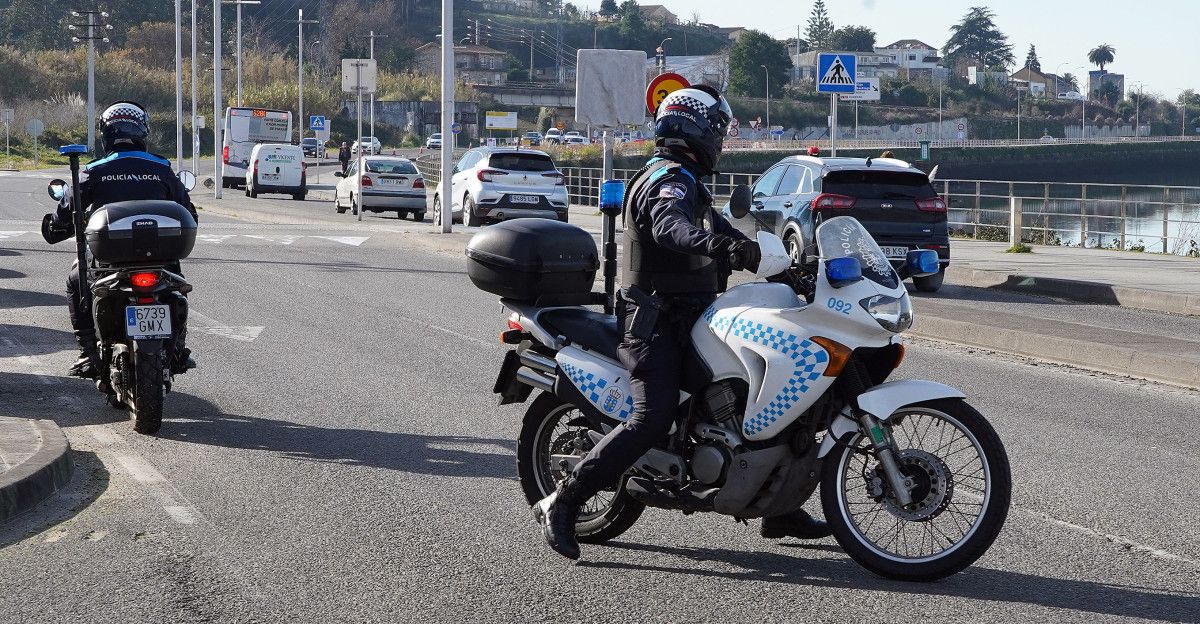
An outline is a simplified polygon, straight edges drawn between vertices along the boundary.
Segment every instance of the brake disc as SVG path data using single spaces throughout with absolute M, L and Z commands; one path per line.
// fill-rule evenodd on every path
M 898 505 L 892 496 L 884 496 L 882 501 L 886 509 L 895 516 L 907 521 L 918 522 L 929 521 L 939 516 L 947 507 L 953 499 L 954 483 L 951 471 L 941 459 L 929 452 L 918 449 L 906 449 L 896 454 L 896 461 L 903 475 L 913 484 L 910 493 L 913 503 L 905 508 Z M 880 466 L 875 468 L 877 482 L 881 485 L 886 482 Z

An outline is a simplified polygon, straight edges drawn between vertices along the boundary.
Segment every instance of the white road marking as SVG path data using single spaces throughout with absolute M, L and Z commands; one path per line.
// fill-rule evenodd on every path
M 15 238 L 27 233 L 27 231 L 0 231 L 0 239 Z
M 98 455 L 103 455 L 105 459 L 111 458 L 114 462 L 104 461 L 106 465 L 117 464 L 123 472 L 141 484 L 156 501 L 170 518 L 180 524 L 193 525 L 202 520 L 207 521 L 200 513 L 149 461 L 132 451 L 123 437 L 108 425 L 87 425 L 82 428 L 96 440 L 102 448 L 96 448 Z
M 175 521 L 181 524 L 195 524 L 197 520 L 193 512 L 194 510 L 188 506 L 168 505 L 163 508 Z
M 266 241 L 286 245 L 291 245 L 297 240 L 304 237 L 301 235 L 240 235 L 242 236 Z
M 1120 545 L 1132 551 L 1147 554 L 1156 558 L 1187 564 L 1200 568 L 1200 561 L 1181 556 L 1155 547 L 1139 543 L 1120 536 L 1055 518 L 1045 513 L 1030 510 L 1013 508 L 1034 517 L 1073 531 Z
M 235 340 L 245 342 L 252 342 L 266 329 L 262 326 L 228 326 L 191 308 L 189 312 L 189 325 L 195 331 L 212 335 L 223 336 Z
M 369 237 L 343 236 L 308 236 L 308 238 L 318 238 L 353 246 L 359 246 L 369 239 Z
M 203 234 L 198 234 L 197 239 L 204 242 L 218 244 L 236 236 L 231 234 L 227 235 Z
M 115 459 L 124 467 L 126 472 L 136 480 L 142 483 L 151 484 L 162 483 L 166 481 L 165 477 L 147 461 L 139 456 L 135 455 L 117 455 Z

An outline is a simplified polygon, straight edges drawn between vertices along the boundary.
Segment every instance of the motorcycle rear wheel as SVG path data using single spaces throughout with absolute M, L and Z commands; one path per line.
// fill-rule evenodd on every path
M 164 380 L 164 367 L 161 353 L 139 352 L 133 353 L 134 367 L 134 381 L 136 386 L 134 394 L 134 428 L 138 433 L 151 434 L 158 432 L 161 426 L 165 385 Z
M 552 493 L 566 474 L 550 465 L 550 454 L 564 450 L 557 448 L 584 427 L 567 423 L 582 416 L 574 406 L 563 402 L 551 393 L 543 392 L 531 404 L 524 417 L 517 446 L 517 467 L 521 486 L 527 502 L 532 505 Z M 576 524 L 577 541 L 585 543 L 602 543 L 617 537 L 633 526 L 645 509 L 645 505 L 635 500 L 621 488 L 600 492 L 586 503 Z
M 1011 498 L 1011 472 L 1005 448 L 992 426 L 981 414 L 961 399 L 938 399 L 900 408 L 888 421 L 902 471 L 914 480 L 913 505 L 903 509 L 891 500 L 886 483 L 864 438 L 860 433 L 825 457 L 821 485 L 822 509 L 838 543 L 860 565 L 881 576 L 902 581 L 931 581 L 955 574 L 975 562 L 991 546 L 1006 520 Z

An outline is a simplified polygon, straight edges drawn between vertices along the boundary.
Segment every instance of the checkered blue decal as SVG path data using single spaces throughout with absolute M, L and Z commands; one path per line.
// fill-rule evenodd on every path
M 817 344 L 789 333 L 767 326 L 762 323 L 736 318 L 736 313 L 719 314 L 715 307 L 710 306 L 703 315 L 703 319 L 716 333 L 721 334 L 731 328 L 732 334 L 745 340 L 765 346 L 788 357 L 794 365 L 794 371 L 783 388 L 764 408 L 744 421 L 743 430 L 748 435 L 758 434 L 781 418 L 810 388 L 810 382 L 817 380 L 825 370 L 828 360 L 828 353 Z
M 560 367 L 572 382 L 595 407 L 606 414 L 614 415 L 618 420 L 626 421 L 633 411 L 633 399 L 629 394 L 618 388 L 616 384 L 570 364 L 560 362 Z

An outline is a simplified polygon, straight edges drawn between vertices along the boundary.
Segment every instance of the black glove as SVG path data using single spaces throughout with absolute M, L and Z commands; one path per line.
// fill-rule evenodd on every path
M 56 219 L 54 215 L 50 214 L 46 214 L 43 219 L 41 229 L 44 240 L 50 244 L 55 244 L 72 237 L 74 233 L 73 223 L 68 222 L 63 223 Z
M 761 259 L 761 249 L 757 243 L 749 240 L 740 240 L 733 243 L 730 253 L 730 267 L 734 270 L 744 270 L 752 272 L 757 271 L 759 263 Z

